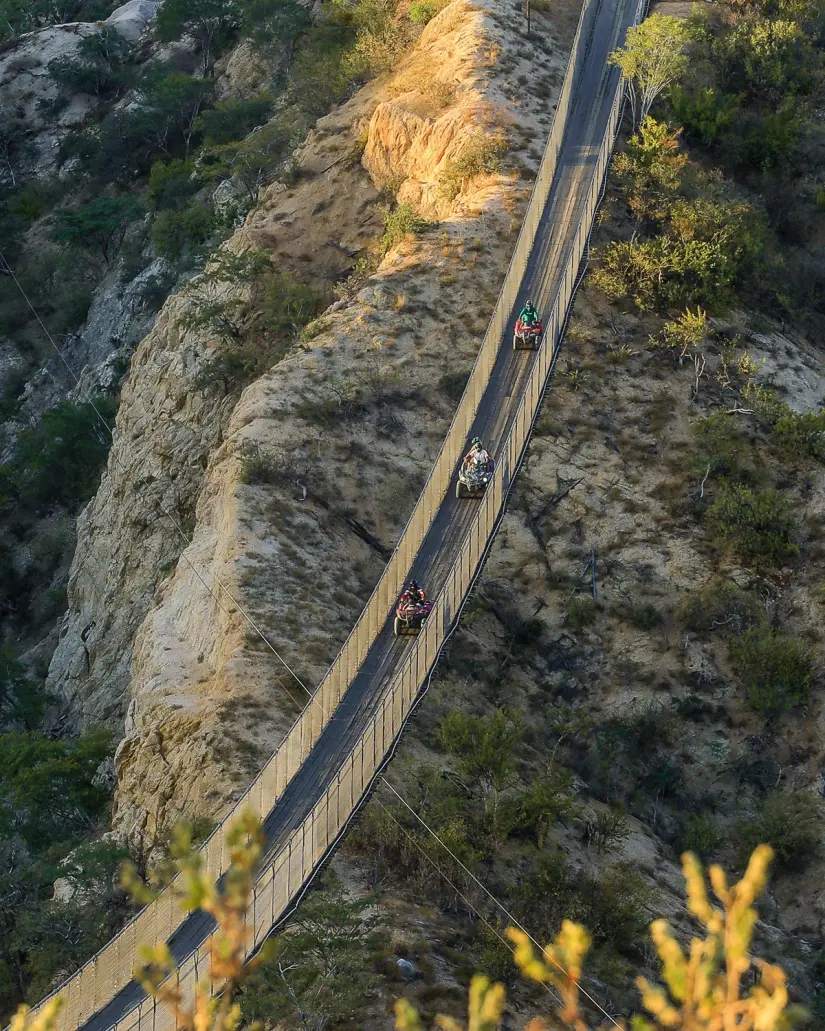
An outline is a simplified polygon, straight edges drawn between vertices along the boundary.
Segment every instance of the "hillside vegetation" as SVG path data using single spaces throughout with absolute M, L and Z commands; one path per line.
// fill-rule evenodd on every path
M 551 29 L 574 14 L 533 3 L 535 38 L 525 54 L 523 11 L 504 4 L 337 0 L 312 11 L 293 0 L 167 0 L 149 31 L 131 40 L 104 22 L 111 5 L 0 2 L 0 163 L 2 464 L 0 468 L 0 855 L 0 1010 L 38 998 L 90 956 L 132 911 L 115 872 L 129 850 L 141 876 L 165 876 L 173 821 L 196 817 L 196 840 L 266 758 L 304 698 L 241 618 L 204 595 L 194 569 L 227 583 L 306 682 L 317 682 L 371 589 L 404 521 L 460 394 L 493 302 L 550 119 L 564 54 Z M 305 902 L 272 961 L 252 973 L 241 995 L 242 1018 L 319 1031 L 364 1019 L 386 1026 L 399 995 L 429 1018 L 466 1015 L 466 989 L 477 969 L 508 984 L 513 1014 L 546 1012 L 545 997 L 520 981 L 504 932 L 514 918 L 542 942 L 554 941 L 564 917 L 589 929 L 588 992 L 613 1015 L 638 1010 L 635 975 L 655 976 L 646 927 L 661 912 L 687 937 L 678 858 L 687 849 L 742 874 L 756 845 L 771 844 L 777 869 L 754 948 L 788 971 L 791 997 L 824 1021 L 822 685 L 825 529 L 825 385 L 820 337 L 825 313 L 821 163 L 825 8 L 816 0 L 732 0 L 699 6 L 686 20 L 655 16 L 630 45 L 640 74 L 594 237 L 593 258 L 509 513 L 424 704 L 388 775 L 412 810 L 381 787 L 347 839 L 333 876 Z M 5 103 L 33 51 L 55 45 L 35 110 Z M 670 81 L 659 91 L 641 89 L 645 55 L 670 46 Z M 80 379 L 79 389 L 52 353 L 11 269 Z
M 611 1013 L 630 1012 L 634 969 L 647 960 L 641 938 L 651 913 L 664 909 L 687 934 L 676 894 L 676 861 L 686 848 L 741 871 L 754 846 L 767 841 L 776 849 L 778 874 L 760 950 L 793 971 L 792 991 L 821 1022 L 823 789 L 821 740 L 825 387 L 822 365 L 821 210 L 818 200 L 823 25 L 820 4 L 706 4 L 675 25 L 649 20 L 636 48 L 666 36 L 675 40 L 676 78 L 621 140 L 594 244 L 594 262 L 576 303 L 563 351 L 511 506 L 478 587 L 451 642 L 439 678 L 389 776 L 442 845 L 387 791 L 368 807 L 348 846 L 407 921 L 398 938 L 413 961 L 440 971 L 435 980 L 407 992 L 426 1013 L 462 1011 L 446 968 L 462 983 L 475 963 L 494 978 L 515 979 L 513 963 L 485 920 L 502 934 L 509 919 L 462 868 L 467 867 L 539 941 L 550 941 L 566 915 L 591 930 L 590 988 Z M 439 931 L 420 934 L 420 920 L 435 919 Z

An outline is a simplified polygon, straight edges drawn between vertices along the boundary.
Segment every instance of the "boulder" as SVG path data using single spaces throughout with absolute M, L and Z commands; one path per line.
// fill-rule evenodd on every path
M 129 0 L 125 4 L 118 8 L 105 20 L 104 25 L 114 29 L 128 40 L 134 43 L 140 40 L 146 30 L 154 19 L 163 0 Z

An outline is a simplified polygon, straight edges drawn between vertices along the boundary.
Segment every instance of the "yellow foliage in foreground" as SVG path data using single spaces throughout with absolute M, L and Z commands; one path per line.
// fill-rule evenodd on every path
M 753 904 L 767 882 L 768 867 L 773 855 L 769 846 L 761 845 L 754 852 L 742 880 L 729 888 L 724 870 L 715 865 L 708 870 L 711 886 L 721 908 L 710 902 L 702 866 L 695 856 L 686 852 L 682 860 L 690 911 L 704 927 L 705 936 L 692 938 L 687 953 L 682 949 L 665 920 L 654 921 L 650 931 L 662 966 L 663 987 L 639 976 L 637 983 L 647 1015 L 635 1015 L 631 1022 L 632 1031 L 658 1031 L 665 1028 L 686 1031 L 783 1031 L 806 1017 L 803 1008 L 789 1005 L 786 976 L 782 968 L 751 957 L 749 952 L 757 913 Z M 562 1000 L 555 1017 L 532 1020 L 525 1031 L 544 1031 L 548 1028 L 563 1027 L 587 1031 L 588 1023 L 579 998 L 583 966 L 591 940 L 586 928 L 565 920 L 554 942 L 538 953 L 527 933 L 511 928 L 507 933 L 515 948 L 514 959 L 525 978 L 553 987 Z M 492 1031 L 500 1024 L 506 1000 L 503 986 L 476 975 L 470 988 L 468 1031 Z M 400 999 L 395 1006 L 397 1031 L 424 1031 L 420 1016 L 407 999 Z M 759 973 L 759 980 L 743 995 L 743 977 L 754 966 Z M 437 1026 L 444 1031 L 463 1031 L 453 1018 L 437 1017 Z
M 721 867 L 711 866 L 708 875 L 718 906 L 710 900 L 703 870 L 696 856 L 686 853 L 682 858 L 689 910 L 704 928 L 704 937 L 694 937 L 685 952 L 664 920 L 655 920 L 650 929 L 662 967 L 663 986 L 639 977 L 637 981 L 646 1015 L 633 1016 L 630 1031 L 783 1031 L 805 1017 L 803 1008 L 789 1005 L 786 975 L 782 969 L 750 956 L 750 947 L 757 914 L 753 904 L 765 886 L 773 850 L 763 844 L 754 851 L 743 879 L 731 887 Z M 172 959 L 164 943 L 147 951 L 135 975 L 147 992 L 173 1012 L 178 1027 L 187 1031 L 238 1031 L 241 1011 L 234 999 L 235 990 L 261 959 L 244 964 L 248 940 L 246 920 L 263 845 L 262 825 L 248 813 L 226 835 L 233 861 L 220 889 L 202 868 L 197 853 L 181 856 L 177 863 L 184 885 L 179 902 L 186 911 L 201 907 L 215 918 L 218 927 L 209 944 L 209 973 L 190 1001 L 178 989 Z M 514 958 L 525 978 L 554 988 L 562 1003 L 555 1014 L 531 1021 L 524 1031 L 547 1031 L 553 1027 L 587 1031 L 589 1018 L 581 1004 L 583 967 L 591 940 L 586 928 L 566 920 L 554 942 L 538 952 L 525 932 L 511 928 L 507 933 L 514 947 Z M 467 1031 L 494 1031 L 501 1023 L 506 1002 L 504 986 L 477 975 L 470 986 Z M 36 1013 L 21 1005 L 8 1031 L 53 1031 L 61 999 L 55 997 Z M 397 1031 L 425 1031 L 421 1018 L 408 999 L 400 999 L 395 1006 Z M 436 1017 L 439 1031 L 465 1031 L 452 1017 Z M 743 992 L 743 978 L 754 967 L 759 975 L 752 986 Z

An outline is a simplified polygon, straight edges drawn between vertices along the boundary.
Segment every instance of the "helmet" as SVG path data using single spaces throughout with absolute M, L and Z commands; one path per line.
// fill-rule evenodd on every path
M 408 590 L 413 591 L 418 591 L 418 586 L 416 579 L 410 579 L 408 586 Z
M 534 307 L 532 300 L 528 299 L 525 304 L 525 308 L 529 309 L 533 309 Z
M 473 448 L 482 448 L 482 441 L 480 437 L 477 436 L 473 438 L 471 443 Z

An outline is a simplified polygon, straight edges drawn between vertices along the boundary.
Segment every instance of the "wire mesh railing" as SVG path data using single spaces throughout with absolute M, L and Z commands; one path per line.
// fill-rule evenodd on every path
M 342 832 L 392 748 L 470 588 L 494 532 L 531 429 L 561 334 L 612 149 L 621 97 L 617 86 L 609 123 L 589 183 L 584 210 L 568 252 L 567 266 L 529 379 L 502 450 L 502 459 L 479 507 L 463 546 L 420 636 L 415 641 L 364 734 L 304 823 L 294 832 L 257 879 L 252 912 L 253 947 L 257 946 L 287 911 L 327 851 Z M 447 491 L 489 382 L 534 243 L 554 178 L 571 105 L 577 72 L 584 60 L 590 29 L 603 0 L 585 0 L 551 131 L 510 265 L 461 402 L 413 513 L 371 597 L 335 661 L 281 745 L 202 847 L 205 868 L 215 879 L 226 871 L 229 857 L 224 845 L 225 826 L 242 810 L 251 810 L 262 819 L 272 808 L 313 747 L 383 627 Z M 105 948 L 58 989 L 65 1003 L 58 1020 L 58 1031 L 75 1031 L 131 981 L 138 948 L 169 939 L 185 917 L 179 912 L 174 884 L 132 920 Z M 138 1027 L 161 1031 L 175 1022 L 151 1000 L 145 999 L 112 1027 L 125 1031 Z M 175 976 L 187 995 L 206 968 L 208 939 L 183 961 Z M 645 0 L 638 0 L 637 21 Z

